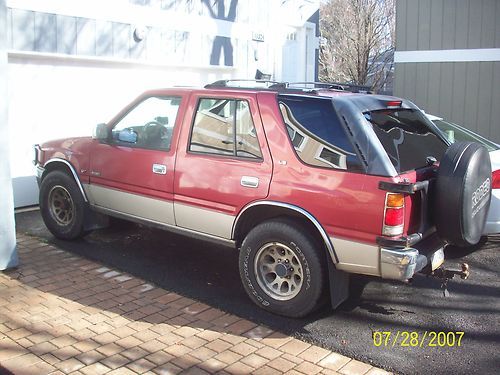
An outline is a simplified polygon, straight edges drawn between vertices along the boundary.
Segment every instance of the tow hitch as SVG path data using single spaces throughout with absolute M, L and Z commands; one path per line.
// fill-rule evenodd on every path
M 433 271 L 431 275 L 438 278 L 442 281 L 441 288 L 443 291 L 443 296 L 446 297 L 450 295 L 448 291 L 447 286 L 448 281 L 452 279 L 456 275 L 460 276 L 461 279 L 465 280 L 470 276 L 469 265 L 466 263 L 460 264 L 461 270 L 447 269 L 441 267 Z

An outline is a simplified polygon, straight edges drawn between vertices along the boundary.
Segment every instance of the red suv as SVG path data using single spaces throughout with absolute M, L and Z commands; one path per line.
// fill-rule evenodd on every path
M 202 89 L 180 88 L 155 90 L 144 93 L 106 124 L 99 124 L 93 137 L 62 139 L 35 146 L 42 216 L 47 227 L 59 239 L 75 239 L 94 229 L 106 226 L 109 215 L 231 246 L 238 251 L 241 280 L 250 298 L 261 307 L 274 313 L 294 317 L 304 316 L 320 306 L 328 291 L 334 308 L 347 298 L 349 273 L 358 273 L 399 280 L 411 279 L 417 272 L 433 273 L 444 261 L 443 248 L 448 244 L 465 246 L 477 243 L 482 232 L 491 195 L 491 168 L 487 150 L 475 143 L 449 144 L 442 134 L 413 103 L 399 98 L 350 92 L 337 85 L 323 87 L 295 88 L 288 84 L 258 82 L 256 87 L 233 87 L 231 81 L 219 81 Z

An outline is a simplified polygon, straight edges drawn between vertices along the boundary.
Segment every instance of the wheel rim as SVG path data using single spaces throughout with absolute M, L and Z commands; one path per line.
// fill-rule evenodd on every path
M 74 204 L 70 194 L 63 186 L 57 185 L 50 190 L 48 198 L 49 208 L 50 213 L 54 220 L 60 225 L 65 226 L 69 225 L 73 221 L 74 215 Z
M 290 247 L 278 242 L 266 243 L 262 248 L 260 248 L 256 255 L 254 263 L 254 269 L 258 284 L 267 295 L 277 300 L 289 300 L 295 297 L 301 290 L 303 283 L 303 268 L 298 256 Z

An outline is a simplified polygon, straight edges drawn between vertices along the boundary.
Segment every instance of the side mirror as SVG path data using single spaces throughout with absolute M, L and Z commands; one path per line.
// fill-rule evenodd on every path
M 123 129 L 125 130 L 121 130 L 118 134 L 118 140 L 122 142 L 131 143 L 136 143 L 138 138 L 138 134 L 134 131 L 131 129 Z
M 109 138 L 109 134 L 107 126 L 105 123 L 99 123 L 95 128 L 93 138 L 102 141 L 107 141 Z

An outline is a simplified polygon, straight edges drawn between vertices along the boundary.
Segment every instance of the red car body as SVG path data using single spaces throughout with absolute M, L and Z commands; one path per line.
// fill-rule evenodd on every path
M 423 196 L 412 192 L 401 194 L 402 207 L 398 207 L 400 228 L 394 236 L 383 231 L 388 222 L 388 189 L 380 186 L 411 186 L 435 174 L 438 163 L 406 171 L 387 173 L 376 172 L 354 173 L 344 168 L 326 168 L 304 162 L 295 151 L 279 103 L 279 90 L 269 90 L 214 87 L 206 89 L 168 89 L 148 91 L 136 99 L 103 127 L 108 135 L 101 137 L 74 138 L 47 142 L 37 148 L 36 162 L 41 180 L 53 170 L 64 170 L 75 179 L 85 201 L 93 210 L 221 242 L 239 248 L 252 227 L 259 222 L 276 216 L 291 215 L 304 221 L 304 225 L 323 243 L 332 270 L 373 275 L 405 281 L 427 265 L 431 272 L 442 264 L 444 242 L 438 238 L 431 224 L 415 237 L 415 233 L 425 227 L 421 207 Z M 257 139 L 261 155 L 255 159 L 233 156 L 190 151 L 194 123 L 202 99 L 223 100 L 246 103 L 255 131 L 251 136 Z M 176 97 L 180 100 L 171 135 L 170 148 L 163 150 L 142 148 L 112 141 L 109 136 L 116 125 L 145 100 L 157 97 Z M 397 106 L 415 110 L 412 105 L 398 99 L 373 96 L 366 99 L 356 94 L 333 90 L 322 90 L 315 93 L 291 93 L 289 98 L 319 96 L 348 105 L 351 97 L 363 105 L 368 100 L 374 103 L 376 109 Z M 335 306 L 346 297 L 331 290 Z M 375 155 L 379 164 L 392 166 L 388 158 Z M 428 238 L 424 249 L 414 246 L 421 238 Z M 365 129 L 352 129 L 347 132 L 363 132 Z M 423 252 L 427 260 L 420 262 Z

